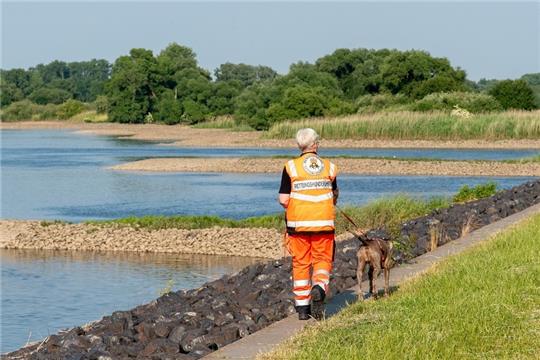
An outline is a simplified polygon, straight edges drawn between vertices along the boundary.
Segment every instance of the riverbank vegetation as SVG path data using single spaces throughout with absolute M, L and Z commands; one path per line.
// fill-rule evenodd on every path
M 342 208 L 345 213 L 352 218 L 357 225 L 364 229 L 386 228 L 392 235 L 397 235 L 402 223 L 409 219 L 426 215 L 436 209 L 446 208 L 453 204 L 479 199 L 491 196 L 498 191 L 497 185 L 491 182 L 471 187 L 464 185 L 453 197 L 444 197 L 418 198 L 403 194 L 378 199 L 361 206 L 346 205 Z M 155 230 L 174 228 L 181 229 L 202 229 L 216 227 L 239 228 L 269 228 L 284 232 L 284 214 L 272 214 L 263 216 L 251 217 L 237 220 L 211 216 L 153 216 L 131 217 L 101 221 L 87 221 L 88 224 L 103 225 L 116 224 L 122 226 Z M 336 211 L 336 234 L 346 233 L 352 227 L 340 211 Z M 49 225 L 45 222 L 43 226 Z
M 314 63 L 300 62 L 291 65 L 287 74 L 280 75 L 268 66 L 224 63 L 212 72 L 200 67 L 195 54 L 190 48 L 173 43 L 157 54 L 145 49 L 134 49 L 111 64 L 104 60 L 68 63 L 57 61 L 27 69 L 1 70 L 2 120 L 67 119 L 90 109 L 99 114 L 107 114 L 108 121 L 126 123 L 200 124 L 204 127 L 265 130 L 282 121 L 317 117 L 338 118 L 346 115 L 393 111 L 432 111 L 455 112 L 462 115 L 495 112 L 508 109 L 532 110 L 540 105 L 534 94 L 540 83 L 539 74 L 528 74 L 517 80 L 482 80 L 476 83 L 466 79 L 465 71 L 451 65 L 448 59 L 435 57 L 424 51 L 415 50 L 403 51 L 392 49 L 339 49 L 318 59 Z M 215 120 L 222 116 L 229 116 L 228 120 Z
M 451 257 L 425 274 L 406 283 L 388 299 L 353 304 L 334 317 L 315 326 L 308 328 L 270 354 L 259 357 L 266 360 L 283 359 L 400 359 L 404 358 L 433 359 L 474 358 L 508 358 L 535 359 L 540 349 L 537 332 L 540 327 L 540 319 L 538 315 L 538 281 L 540 269 L 537 264 L 537 255 L 540 244 L 540 214 L 532 218 L 459 256 Z
M 346 206 L 342 209 L 355 220 L 358 226 L 367 229 L 377 228 L 385 226 L 390 231 L 397 231 L 401 223 L 408 219 L 424 215 L 435 209 L 450 206 L 450 201 L 445 198 L 418 199 L 404 194 L 391 197 L 375 200 L 363 206 Z M 276 214 L 236 220 L 232 219 L 225 219 L 215 216 L 154 216 L 132 217 L 103 221 L 91 221 L 87 223 L 96 224 L 116 224 L 153 230 L 172 228 L 187 229 L 197 229 L 217 227 L 244 228 L 273 228 L 279 231 L 284 231 L 284 214 Z M 336 213 L 336 229 L 337 235 L 346 232 L 351 226 L 341 213 Z
M 479 114 L 469 117 L 462 117 L 443 112 L 418 113 L 417 112 L 382 112 L 366 115 L 359 114 L 336 118 L 328 118 L 306 119 L 294 121 L 283 121 L 272 126 L 266 135 L 267 138 L 284 139 L 293 138 L 298 129 L 308 126 L 314 129 L 325 139 L 375 139 L 402 140 L 406 139 L 427 140 L 457 140 L 480 139 L 491 140 L 514 139 L 534 139 L 540 137 L 540 111 L 508 111 L 497 113 Z
M 376 228 L 385 226 L 391 231 L 397 230 L 402 222 L 408 219 L 428 214 L 432 210 L 449 206 L 451 202 L 445 198 L 418 199 L 404 194 L 391 197 L 375 200 L 363 206 L 346 206 L 342 209 L 355 220 L 358 226 L 367 229 Z M 132 217 L 102 221 L 88 221 L 87 223 L 104 225 L 115 224 L 152 230 L 157 230 L 170 228 L 187 229 L 197 229 L 217 227 L 242 228 L 273 228 L 279 231 L 284 231 L 284 214 L 275 214 L 248 218 L 238 220 L 221 218 L 216 216 L 154 216 Z M 346 232 L 350 225 L 340 212 L 336 215 L 336 232 L 340 234 Z

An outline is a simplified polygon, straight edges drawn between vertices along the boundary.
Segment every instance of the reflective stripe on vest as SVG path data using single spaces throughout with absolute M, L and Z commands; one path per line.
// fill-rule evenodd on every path
M 288 163 L 289 168 L 291 173 L 290 174 L 291 177 L 296 177 L 298 176 L 296 168 L 294 161 L 295 160 L 290 160 Z
M 290 193 L 290 199 L 296 199 L 311 202 L 319 202 L 331 199 L 333 198 L 333 193 L 331 192 L 325 194 L 314 196 L 316 195 L 306 195 L 301 193 L 295 192 Z
M 329 171 L 330 175 L 331 178 L 335 178 L 335 165 L 332 163 L 330 163 L 330 167 Z
M 317 220 L 313 221 L 287 221 L 287 227 L 295 227 L 293 228 L 302 227 L 322 227 L 329 226 L 334 227 L 334 220 Z

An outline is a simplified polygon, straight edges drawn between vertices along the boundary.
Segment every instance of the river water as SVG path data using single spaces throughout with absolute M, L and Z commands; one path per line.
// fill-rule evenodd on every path
M 4 219 L 58 219 L 75 222 L 93 219 L 106 219 L 137 215 L 209 214 L 237 218 L 280 212 L 276 199 L 280 174 L 152 173 L 122 172 L 107 170 L 107 166 L 143 158 L 170 156 L 249 156 L 295 155 L 294 149 L 210 149 L 177 148 L 142 142 L 76 134 L 68 131 L 33 131 L 5 130 L 1 132 L 1 200 L 0 217 Z M 233 272 L 256 260 L 232 257 L 79 252 L 0 250 L 1 270 L 1 352 L 15 349 L 29 340 L 40 339 L 65 327 L 80 325 L 120 309 L 127 309 L 157 297 L 160 290 L 170 286 L 174 289 L 192 288 L 226 273 Z M 361 204 L 380 197 L 400 193 L 407 193 L 418 196 L 443 196 L 453 194 L 464 184 L 473 185 L 493 179 L 504 189 L 531 179 L 526 177 L 515 178 L 404 176 L 344 176 L 339 178 L 342 203 Z M 452 159 L 488 159 L 493 160 L 514 159 L 538 154 L 538 150 L 456 150 L 434 149 L 322 149 L 321 155 L 379 156 L 392 157 Z
M 118 140 L 112 137 L 101 137 L 82 135 L 67 131 L 27 131 L 12 130 L 1 132 L 2 145 L 1 174 L 2 188 L 1 217 L 23 219 L 58 219 L 75 222 L 91 219 L 103 219 L 154 214 L 172 215 L 177 214 L 208 214 L 239 218 L 281 211 L 275 200 L 279 183 L 279 174 L 152 173 L 123 172 L 104 169 L 105 167 L 131 160 L 149 157 L 166 156 L 250 156 L 295 155 L 294 149 L 207 149 L 177 148 L 127 140 Z M 486 181 L 483 177 L 373 176 L 346 176 L 340 176 L 341 199 L 346 203 L 360 204 L 375 198 L 400 192 L 406 192 L 426 196 L 451 194 L 464 184 L 474 184 Z M 449 159 L 513 159 L 538 154 L 539 150 L 457 150 L 435 149 L 322 149 L 321 155 L 379 156 L 414 157 Z M 522 182 L 526 178 L 493 178 L 505 188 Z
M 259 260 L 245 257 L 210 256 L 177 254 L 144 254 L 113 252 L 91 252 L 19 250 L 0 250 L 0 258 L 2 270 L 1 297 L 1 352 L 14 350 L 22 346 L 28 341 L 36 341 L 67 327 L 79 326 L 107 315 L 117 310 L 126 310 L 155 299 L 168 287 L 174 290 L 195 288 L 226 273 L 232 273 Z

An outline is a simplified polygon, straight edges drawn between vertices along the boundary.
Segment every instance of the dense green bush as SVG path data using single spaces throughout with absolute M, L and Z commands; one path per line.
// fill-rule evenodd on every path
M 176 98 L 175 100 L 174 94 L 171 90 L 167 90 L 161 95 L 156 107 L 156 111 L 152 115 L 154 120 L 160 121 L 170 125 L 179 123 L 181 121 L 182 111 L 180 102 Z
M 48 104 L 46 105 L 38 106 L 34 106 L 37 112 L 36 116 L 41 120 L 46 120 L 57 119 L 58 117 L 58 111 L 59 105 L 52 104 Z
M 372 95 L 365 95 L 358 98 L 356 102 L 356 106 L 358 109 L 358 113 L 372 113 L 386 109 L 393 108 L 399 108 L 400 105 L 408 104 L 411 100 L 407 97 L 401 94 L 394 95 L 386 93 L 382 94 Z
M 421 99 L 430 94 L 435 93 L 447 92 L 466 91 L 466 87 L 464 83 L 463 78 L 457 78 L 447 75 L 439 75 L 422 81 L 414 86 L 410 93 L 411 97 L 415 99 Z
M 235 111 L 234 113 L 235 117 L 239 123 L 244 123 L 256 130 L 263 130 L 268 129 L 271 123 L 267 116 L 267 110 L 271 102 L 279 96 L 279 89 L 266 82 L 256 83 L 244 90 L 235 100 Z
M 75 115 L 80 113 L 85 110 L 85 104 L 77 100 L 71 99 L 60 105 L 59 106 L 56 112 L 58 118 L 62 120 L 68 119 L 74 116 Z
M 531 110 L 536 108 L 534 92 L 525 80 L 505 80 L 497 83 L 489 90 L 489 94 L 493 96 L 500 103 L 504 109 L 516 109 Z
M 14 102 L 7 106 L 2 109 L 2 120 L 5 121 L 28 120 L 32 119 L 35 109 L 37 105 L 33 103 L 29 100 L 25 99 L 20 101 Z
M 183 107 L 182 121 L 193 124 L 203 121 L 209 113 L 208 109 L 205 105 L 195 101 L 191 99 L 187 99 L 182 103 Z
M 108 112 L 109 108 L 108 100 L 106 96 L 100 95 L 99 95 L 94 102 L 94 106 L 97 114 L 104 114 Z
M 37 104 L 43 105 L 48 104 L 61 104 L 63 103 L 72 97 L 72 94 L 66 90 L 54 88 L 39 88 L 31 93 L 28 98 L 32 101 Z
M 466 110 L 472 113 L 488 112 L 501 110 L 501 106 L 494 97 L 486 94 L 469 92 L 451 92 L 449 93 L 436 93 L 428 95 L 410 106 L 413 111 L 451 110 L 456 106 Z
M 2 109 L 2 120 L 5 121 L 34 120 L 49 120 L 58 118 L 57 112 L 58 112 L 59 105 L 52 104 L 42 105 L 36 104 L 26 99 L 21 101 L 15 102 Z
M 7 106 L 14 102 L 19 101 L 24 99 L 24 95 L 20 89 L 14 84 L 10 83 L 7 83 L 1 79 L 0 84 L 0 104 L 2 107 Z

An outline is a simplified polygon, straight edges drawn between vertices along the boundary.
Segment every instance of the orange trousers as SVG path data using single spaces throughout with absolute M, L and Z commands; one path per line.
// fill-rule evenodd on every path
M 310 304 L 310 294 L 312 286 L 319 285 L 327 294 L 330 275 L 332 267 L 334 248 L 334 234 L 302 234 L 288 235 L 288 247 L 292 256 L 293 278 L 293 290 L 296 306 L 304 306 Z

